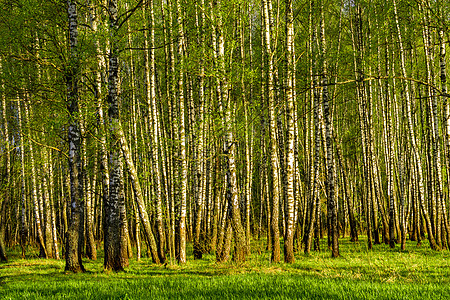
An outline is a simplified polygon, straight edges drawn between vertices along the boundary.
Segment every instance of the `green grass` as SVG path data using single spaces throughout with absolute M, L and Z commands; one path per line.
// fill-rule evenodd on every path
M 392 250 L 385 245 L 376 245 L 373 251 L 368 251 L 365 242 L 351 243 L 346 240 L 341 240 L 341 258 L 331 259 L 329 251 L 314 252 L 307 256 L 297 252 L 295 264 L 270 264 L 270 253 L 265 251 L 262 243 L 253 242 L 253 253 L 247 262 L 238 265 L 234 263 L 216 264 L 214 255 L 206 255 L 203 260 L 195 261 L 190 256 L 188 263 L 182 266 L 171 264 L 164 266 L 152 264 L 150 259 L 144 258 L 139 262 L 134 259 L 130 259 L 130 266 L 125 273 L 105 273 L 102 269 L 102 257 L 95 261 L 84 260 L 84 264 L 88 272 L 83 274 L 64 273 L 64 261 L 38 259 L 30 256 L 25 259 L 18 258 L 18 249 L 11 249 L 9 263 L 0 264 L 0 299 L 193 299 L 383 299 L 450 299 L 450 253 L 446 251 L 437 252 L 430 250 L 425 242 L 420 248 L 411 242 L 407 244 L 407 251 L 400 252 L 398 248 Z

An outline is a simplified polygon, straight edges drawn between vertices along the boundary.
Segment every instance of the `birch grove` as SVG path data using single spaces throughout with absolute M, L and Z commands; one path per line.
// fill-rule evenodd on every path
M 370 250 L 382 243 L 405 251 L 410 240 L 439 251 L 450 246 L 449 184 L 450 168 L 450 109 L 447 78 L 449 38 L 447 24 L 450 8 L 445 0 L 335 1 L 313 0 L 256 1 L 102 0 L 57 3 L 19 0 L 6 6 L 0 14 L 0 96 L 1 102 L 0 135 L 0 261 L 7 261 L 9 248 L 19 245 L 24 258 L 31 250 L 44 259 L 65 259 L 67 272 L 85 272 L 83 260 L 104 257 L 104 270 L 126 270 L 130 259 L 150 258 L 154 264 L 181 264 L 213 254 L 218 262 L 234 261 L 240 263 L 265 251 L 270 252 L 270 263 L 294 262 L 312 251 L 329 251 L 331 257 L 338 257 L 340 240 L 363 241 Z

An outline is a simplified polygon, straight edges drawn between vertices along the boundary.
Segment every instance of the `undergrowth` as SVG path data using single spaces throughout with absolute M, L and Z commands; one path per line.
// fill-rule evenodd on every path
M 103 257 L 95 261 L 83 260 L 88 272 L 81 274 L 64 273 L 64 260 L 38 259 L 35 255 L 37 250 L 29 251 L 26 258 L 20 258 L 18 248 L 9 249 L 9 262 L 0 264 L 0 299 L 195 299 L 388 299 L 450 299 L 450 253 L 446 250 L 437 252 L 430 250 L 425 243 L 418 248 L 414 242 L 408 242 L 406 251 L 400 251 L 399 248 L 391 249 L 385 245 L 375 245 L 373 250 L 368 250 L 364 240 L 354 243 L 341 239 L 340 243 L 341 257 L 332 259 L 329 251 L 313 252 L 307 255 L 302 252 L 297 252 L 295 264 L 275 263 L 270 262 L 270 252 L 265 250 L 263 241 L 252 241 L 252 255 L 243 263 L 216 263 L 214 254 L 206 254 L 202 260 L 194 260 L 190 257 L 185 265 L 170 263 L 163 265 L 154 265 L 149 258 L 142 258 L 139 262 L 134 258 L 130 258 L 130 265 L 124 273 L 103 272 Z

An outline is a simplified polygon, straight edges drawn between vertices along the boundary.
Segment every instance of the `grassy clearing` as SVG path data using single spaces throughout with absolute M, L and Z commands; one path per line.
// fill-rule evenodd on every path
M 84 274 L 69 274 L 64 272 L 64 261 L 42 260 L 31 257 L 24 259 L 19 258 L 12 253 L 8 263 L 0 265 L 0 299 L 195 299 L 284 299 L 288 298 L 311 299 L 450 299 L 450 251 L 433 252 L 424 242 L 423 247 L 416 247 L 416 243 L 408 243 L 406 251 L 400 252 L 398 248 L 393 250 L 384 245 L 377 245 L 373 251 L 367 251 L 365 241 L 353 243 L 341 239 L 341 258 L 331 259 L 329 251 L 317 252 L 307 256 L 301 253 L 296 254 L 296 264 L 270 264 L 270 253 L 265 251 L 255 251 L 246 263 L 238 265 L 232 263 L 216 264 L 214 255 L 206 255 L 202 261 L 194 261 L 191 256 L 188 263 L 183 266 L 169 264 L 165 266 L 153 265 L 149 259 L 143 258 L 139 263 L 131 258 L 128 270 L 122 273 L 106 273 L 102 271 L 102 258 L 95 262 L 86 260 L 84 264 L 88 271 Z M 263 249 L 263 245 L 255 242 L 253 249 Z

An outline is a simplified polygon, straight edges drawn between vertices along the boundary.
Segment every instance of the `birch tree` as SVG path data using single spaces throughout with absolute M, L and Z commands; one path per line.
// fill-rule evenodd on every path
M 128 266 L 128 262 L 127 243 L 125 233 L 125 215 L 123 165 L 122 155 L 120 147 L 116 142 L 120 136 L 121 126 L 119 115 L 118 86 L 119 73 L 118 56 L 118 5 L 117 0 L 110 0 L 108 4 L 109 20 L 110 24 L 110 38 L 108 82 L 108 99 L 109 107 L 108 112 L 111 141 L 109 157 L 110 168 L 109 197 L 104 205 L 105 209 L 105 229 L 104 246 L 105 250 L 104 267 L 107 270 L 120 271 Z
M 272 188 L 273 192 L 272 201 L 271 229 L 272 239 L 272 259 L 275 263 L 280 261 L 280 246 L 279 239 L 280 235 L 279 230 L 279 216 L 280 190 L 280 182 L 279 165 L 277 145 L 276 130 L 275 102 L 274 79 L 274 66 L 273 68 L 274 53 L 272 49 L 272 42 L 270 20 L 269 0 L 262 0 L 264 19 L 264 34 L 265 48 L 267 59 L 267 90 L 268 100 L 269 122 L 270 150 L 270 158 L 272 174 Z
M 69 228 L 67 232 L 66 247 L 66 263 L 65 270 L 73 272 L 84 272 L 85 269 L 82 263 L 82 247 L 81 240 L 83 233 L 83 227 L 81 223 L 83 208 L 83 194 L 80 150 L 81 140 L 81 135 L 78 118 L 79 109 L 78 90 L 79 63 L 78 52 L 78 31 L 77 6 L 75 1 L 68 0 L 69 38 L 70 59 L 67 68 L 67 95 L 70 123 L 68 130 L 69 150 L 70 188 L 71 201 L 70 206 Z
M 287 222 L 286 239 L 284 245 L 284 258 L 285 262 L 292 263 L 294 262 L 293 240 L 294 236 L 294 166 L 295 168 L 294 143 L 294 102 L 295 102 L 293 89 L 294 89 L 293 79 L 294 75 L 294 39 L 294 32 L 293 15 L 292 0 L 287 0 L 286 3 L 286 82 L 286 94 L 287 108 L 286 112 L 288 121 L 287 156 L 287 169 L 286 173 L 287 181 Z

